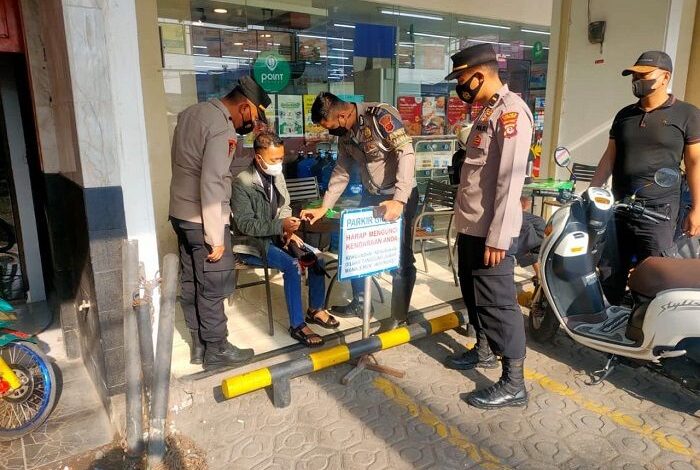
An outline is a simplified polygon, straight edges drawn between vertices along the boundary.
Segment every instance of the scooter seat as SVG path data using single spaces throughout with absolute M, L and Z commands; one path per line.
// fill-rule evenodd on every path
M 637 266 L 630 276 L 628 286 L 633 293 L 649 298 L 654 298 L 660 291 L 685 288 L 690 289 L 700 289 L 700 259 L 687 259 L 656 257 L 650 257 Z
M 700 289 L 700 259 L 690 259 L 655 257 L 650 257 L 637 266 L 630 276 L 628 284 L 636 299 L 647 299 L 636 306 L 630 318 L 626 332 L 626 337 L 640 344 L 643 340 L 643 325 L 649 302 L 660 292 L 666 290 L 684 288 Z

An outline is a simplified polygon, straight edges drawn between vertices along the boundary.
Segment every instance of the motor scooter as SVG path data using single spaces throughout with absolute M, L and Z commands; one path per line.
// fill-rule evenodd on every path
M 0 298 L 0 441 L 8 441 L 20 438 L 42 425 L 53 410 L 56 398 L 57 386 L 55 374 L 50 361 L 36 344 L 32 335 L 13 329 L 16 319 L 12 305 Z
M 551 339 L 560 326 L 575 342 L 610 355 L 603 370 L 594 372 L 590 384 L 600 383 L 608 377 L 621 356 L 635 360 L 657 362 L 661 359 L 682 356 L 687 352 L 678 345 L 687 338 L 700 338 L 700 259 L 651 257 L 639 264 L 632 273 L 628 282 L 634 305 L 610 305 L 604 295 L 599 279 L 597 266 L 605 239 L 606 228 L 613 214 L 625 217 L 642 217 L 655 221 L 669 220 L 668 216 L 648 209 L 636 197 L 637 191 L 632 196 L 616 202 L 611 191 L 605 188 L 589 187 L 581 196 L 563 190 L 552 194 L 563 204 L 548 221 L 539 256 L 541 268 L 540 281 L 533 296 L 528 322 L 531 337 L 539 342 Z M 671 187 L 677 184 L 680 177 L 678 170 L 663 168 L 656 172 L 653 183 L 662 187 Z M 555 150 L 555 160 L 558 166 L 568 168 L 571 161 L 568 149 L 561 147 Z

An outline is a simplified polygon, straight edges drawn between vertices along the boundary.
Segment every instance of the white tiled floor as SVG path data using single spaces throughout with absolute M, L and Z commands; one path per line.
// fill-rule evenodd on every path
M 275 332 L 274 336 L 269 336 L 264 285 L 237 290 L 233 297 L 233 305 L 226 304 L 226 311 L 228 318 L 229 340 L 238 347 L 252 347 L 259 354 L 283 348 L 297 342 L 289 336 L 288 330 L 289 322 L 283 291 L 282 274 L 276 273 L 271 279 L 273 314 Z M 426 252 L 429 273 L 425 273 L 420 252 L 416 253 L 417 280 L 411 301 L 410 310 L 421 310 L 446 302 L 461 298 L 459 288 L 455 286 L 451 269 L 448 265 L 447 251 L 445 248 Z M 172 372 L 177 377 L 191 374 L 201 371 L 201 366 L 189 365 L 189 334 L 184 322 L 181 311 L 178 306 L 173 354 Z M 374 319 L 386 318 L 390 314 L 391 276 L 386 274 L 377 278 L 385 296 L 385 303 L 381 304 L 374 289 L 373 298 L 375 311 Z M 331 296 L 330 305 L 344 304 L 351 296 L 350 283 L 336 283 Z M 346 330 L 361 325 L 361 320 L 354 318 L 350 319 L 338 318 L 341 324 L 339 330 Z M 262 275 L 262 270 L 241 273 L 240 283 Z M 333 332 L 311 324 L 312 329 L 321 335 Z M 426 250 L 442 246 L 438 243 L 426 244 Z M 304 286 L 303 301 L 306 309 L 307 294 Z M 525 275 L 521 272 L 516 277 L 516 282 L 523 279 Z

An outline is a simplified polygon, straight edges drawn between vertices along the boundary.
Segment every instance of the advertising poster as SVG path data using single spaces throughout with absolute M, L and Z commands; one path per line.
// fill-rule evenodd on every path
M 304 137 L 303 127 L 304 121 L 302 95 L 277 95 L 277 102 L 278 126 L 280 137 Z
M 547 68 L 547 64 L 532 64 L 530 71 L 530 89 L 546 89 Z
M 463 125 L 468 123 L 469 107 L 467 104 L 454 94 L 449 96 L 447 106 L 448 134 L 456 134 Z
M 307 94 L 303 96 L 304 120 L 304 126 L 305 130 L 304 132 L 305 138 L 309 141 L 313 141 L 324 140 L 328 138 L 329 134 L 327 130 L 321 126 L 312 122 L 311 115 L 311 109 L 315 99 L 316 95 Z
M 408 135 L 416 136 L 417 135 L 421 135 L 421 105 L 422 99 L 421 97 L 407 96 L 399 96 L 397 102 L 398 106 L 397 106 L 405 129 Z
M 445 135 L 446 115 L 446 97 L 442 96 L 437 97 L 423 97 L 422 104 L 422 135 Z
M 470 122 L 474 122 L 476 120 L 483 109 L 483 105 L 478 103 L 474 103 L 471 107 L 470 112 Z

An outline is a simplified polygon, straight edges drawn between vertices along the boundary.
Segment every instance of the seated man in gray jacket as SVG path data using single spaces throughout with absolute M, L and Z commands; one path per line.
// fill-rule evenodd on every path
M 269 267 L 283 272 L 285 296 L 290 320 L 290 333 L 292 337 L 309 347 L 316 347 L 324 344 L 323 338 L 308 327 L 306 322 L 315 323 L 325 328 L 338 328 L 339 322 L 323 308 L 325 301 L 325 280 L 322 259 L 317 259 L 317 269 L 308 269 L 309 283 L 309 308 L 304 319 L 301 297 L 302 280 L 300 262 L 293 254 L 292 243 L 304 250 L 315 250 L 304 242 L 294 233 L 299 229 L 300 219 L 293 217 L 289 204 L 290 200 L 282 170 L 284 148 L 282 140 L 272 132 L 266 131 L 259 134 L 254 141 L 254 160 L 248 168 L 240 173 L 233 183 L 231 205 L 233 216 L 232 231 L 234 235 L 252 237 L 256 243 L 238 244 L 238 238 L 234 238 L 233 249 L 245 263 L 254 266 L 262 266 L 261 249 L 265 253 Z

